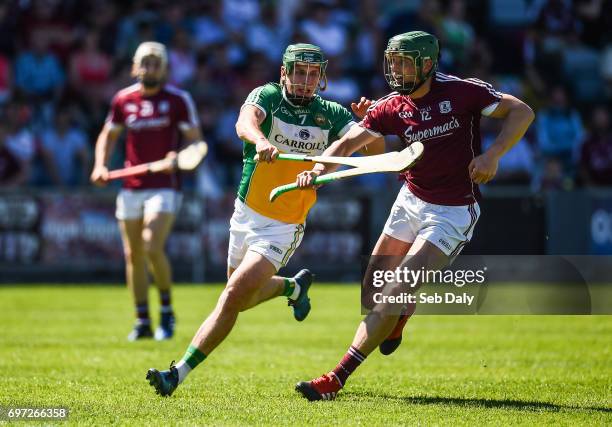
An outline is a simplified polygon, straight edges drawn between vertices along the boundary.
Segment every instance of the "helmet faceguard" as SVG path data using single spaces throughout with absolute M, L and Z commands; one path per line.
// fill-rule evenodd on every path
M 292 103 L 296 105 L 306 105 L 310 103 L 317 91 L 324 91 L 327 85 L 326 68 L 328 63 L 320 47 L 310 44 L 295 44 L 287 47 L 283 56 L 283 68 L 280 83 L 283 88 L 284 96 Z M 316 78 L 316 82 L 312 81 L 312 71 L 314 67 L 318 70 L 318 74 Z
M 166 80 L 168 64 L 168 57 L 166 49 L 163 44 L 155 42 L 143 42 L 137 48 L 133 58 L 133 62 L 132 75 L 137 78 L 146 88 L 152 88 L 160 85 Z M 159 67 L 162 71 L 157 73 L 148 71 L 145 65 L 149 57 L 155 57 L 159 62 Z
M 405 95 L 411 94 L 423 85 L 435 72 L 437 68 L 439 56 L 439 44 L 437 39 L 433 35 L 419 31 L 415 31 L 394 36 L 390 39 L 384 54 L 384 72 L 385 78 L 391 89 Z M 432 60 L 432 67 L 425 73 L 423 68 L 426 59 Z

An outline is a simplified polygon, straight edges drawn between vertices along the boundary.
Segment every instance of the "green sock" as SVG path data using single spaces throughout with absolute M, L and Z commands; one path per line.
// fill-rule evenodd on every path
M 192 370 L 198 365 L 206 359 L 206 355 L 202 352 L 196 347 L 192 345 L 190 345 L 182 359 Z
M 294 278 L 284 278 L 284 289 L 282 295 L 287 297 L 293 300 L 295 300 L 299 297 L 301 289 L 299 285 Z
M 284 289 L 282 295 L 287 297 L 291 296 L 294 292 L 296 285 L 296 283 L 294 279 L 286 278 L 284 278 Z

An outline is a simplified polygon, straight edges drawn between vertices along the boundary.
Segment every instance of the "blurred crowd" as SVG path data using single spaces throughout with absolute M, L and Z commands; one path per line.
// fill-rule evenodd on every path
M 375 100 L 389 91 L 382 75 L 382 53 L 389 36 L 421 28 L 440 37 L 442 49 L 440 70 L 461 77 L 477 77 L 528 102 L 536 112 L 536 120 L 527 135 L 502 159 L 494 185 L 522 185 L 534 191 L 567 190 L 581 186 L 612 186 L 612 128 L 610 123 L 612 92 L 612 1 L 601 0 L 284 0 L 178 0 L 171 2 L 159 0 L 6 0 L 0 3 L 0 187 L 87 186 L 95 141 L 107 113 L 112 94 L 131 83 L 130 70 L 133 52 L 141 41 L 156 40 L 169 47 L 169 82 L 190 92 L 196 103 L 205 139 L 211 144 L 211 153 L 197 175 L 187 180 L 187 185 L 214 198 L 236 188 L 242 164 L 242 144 L 233 130 L 240 107 L 250 90 L 268 81 L 278 81 L 282 53 L 288 42 L 318 43 L 329 57 L 328 88 L 322 95 L 347 106 L 362 95 Z M 488 146 L 500 130 L 498 121 L 484 119 L 482 125 L 483 145 Z M 360 185 L 378 186 L 391 176 L 361 178 Z M 117 148 L 112 164 L 115 168 L 122 165 L 122 147 Z

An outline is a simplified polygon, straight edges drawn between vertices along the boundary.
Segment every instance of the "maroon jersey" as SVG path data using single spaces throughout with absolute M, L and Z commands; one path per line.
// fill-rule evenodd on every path
M 114 125 L 125 126 L 127 130 L 125 167 L 163 159 L 169 151 L 175 151 L 179 149 L 180 137 L 179 129 L 199 126 L 194 104 L 190 95 L 186 92 L 167 85 L 162 88 L 157 94 L 150 96 L 145 96 L 140 92 L 141 84 L 135 84 L 118 92 L 113 99 L 107 121 Z M 179 184 L 177 174 L 165 174 L 160 173 L 124 178 L 123 187 L 131 189 L 170 188 L 178 189 Z
M 410 191 L 425 202 L 442 205 L 468 205 L 480 199 L 480 192 L 478 186 L 472 182 L 469 176 L 468 166 L 472 159 L 481 154 L 480 119 L 482 114 L 488 115 L 494 110 L 501 99 L 501 93 L 494 90 L 490 84 L 476 79 L 463 79 L 437 72 L 432 80 L 430 90 L 424 97 L 416 99 L 394 92 L 382 98 L 372 105 L 360 125 L 377 135 L 397 135 L 408 145 L 415 141 L 421 141 L 425 148 L 422 158 L 404 176 Z

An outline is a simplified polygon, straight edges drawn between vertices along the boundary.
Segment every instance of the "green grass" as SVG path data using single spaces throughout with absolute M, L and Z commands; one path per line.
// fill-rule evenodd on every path
M 323 374 L 333 368 L 350 343 L 360 315 L 358 286 L 317 286 L 312 289 L 314 306 L 309 318 L 301 324 L 294 321 L 284 299 L 278 298 L 241 315 L 233 333 L 186 381 L 170 399 L 156 396 L 144 379 L 148 367 L 166 368 L 171 360 L 180 359 L 197 327 L 216 302 L 221 286 L 176 286 L 174 304 L 178 315 L 178 334 L 172 341 L 128 343 L 125 338 L 132 323 L 132 311 L 127 291 L 121 287 L 99 286 L 0 286 L 0 406 L 69 406 L 71 422 L 82 424 L 183 424 L 362 425 L 433 424 L 612 425 L 612 316 L 418 316 L 410 320 L 402 347 L 389 358 L 374 352 L 348 383 L 335 402 L 306 402 L 293 389 L 295 382 Z

